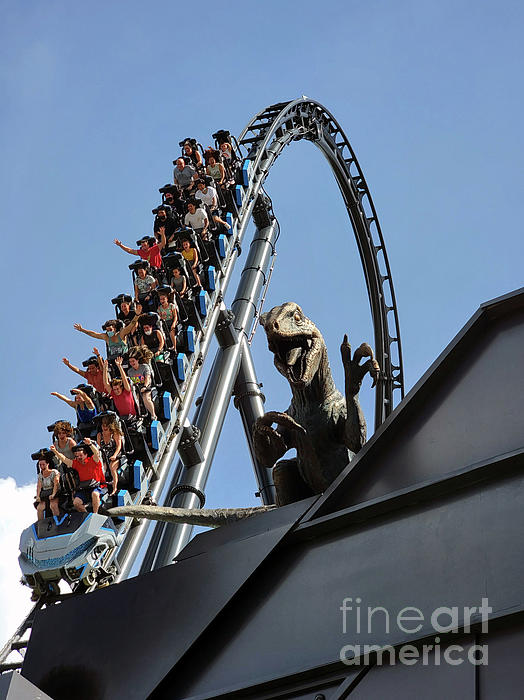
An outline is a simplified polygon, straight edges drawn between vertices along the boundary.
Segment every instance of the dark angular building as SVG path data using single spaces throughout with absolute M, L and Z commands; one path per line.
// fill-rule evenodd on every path
M 22 671 L 24 677 L 53 698 L 138 699 L 266 698 L 387 700 L 524 698 L 524 665 L 521 661 L 524 638 L 524 422 L 522 404 L 524 393 L 524 289 L 484 304 L 325 494 L 196 537 L 179 555 L 177 564 L 41 611 L 36 621 Z

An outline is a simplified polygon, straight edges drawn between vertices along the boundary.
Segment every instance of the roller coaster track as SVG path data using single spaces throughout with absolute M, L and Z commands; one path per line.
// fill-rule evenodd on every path
M 382 370 L 376 393 L 375 428 L 381 425 L 404 394 L 401 342 L 397 308 L 388 258 L 376 211 L 362 171 L 346 136 L 333 116 L 319 102 L 304 97 L 292 101 L 273 105 L 258 113 L 243 130 L 237 142 L 246 152 L 242 167 L 243 183 L 234 188 L 237 205 L 232 217 L 233 226 L 224 248 L 222 261 L 216 276 L 216 288 L 206 297 L 206 307 L 197 334 L 195 351 L 189 358 L 178 396 L 170 399 L 170 419 L 159 428 L 159 445 L 145 473 L 153 498 L 159 501 L 166 490 L 167 477 L 172 476 L 166 504 L 181 507 L 202 507 L 204 498 L 203 492 L 231 395 L 236 394 L 235 404 L 240 410 L 262 498 L 266 504 L 272 500 L 270 473 L 256 462 L 250 439 L 252 421 L 263 412 L 263 400 L 256 378 L 247 341 L 256 326 L 258 301 L 269 280 L 267 273 L 278 236 L 278 225 L 262 189 L 271 167 L 287 144 L 304 139 L 313 142 L 326 157 L 342 195 L 356 240 L 365 276 L 373 323 L 375 353 Z M 191 536 L 190 526 L 158 524 L 142 561 L 141 573 L 170 563 Z M 147 532 L 148 520 L 138 524 L 126 522 L 122 527 L 124 538 L 116 557 L 119 569 L 118 582 L 127 577 L 141 550 Z M 22 657 L 35 614 L 43 605 L 38 602 L 0 653 L 0 672 L 21 668 L 22 660 L 9 661 L 9 657 L 17 651 Z M 224 299 L 252 215 L 256 229 L 230 312 L 225 308 Z M 219 348 L 191 424 L 188 417 L 211 342 L 215 334 L 219 341 Z M 178 450 L 183 456 L 173 470 L 172 464 Z M 198 457 L 187 458 L 188 445 Z
M 394 392 L 398 391 L 403 399 L 404 388 L 400 332 L 397 309 L 391 273 L 385 245 L 377 215 L 368 186 L 350 143 L 335 118 L 318 102 L 303 97 L 294 101 L 272 105 L 256 115 L 243 131 L 239 139 L 241 145 L 249 148 L 248 158 L 253 162 L 252 185 L 255 193 L 264 182 L 275 160 L 289 143 L 303 139 L 313 142 L 323 153 L 330 165 L 342 195 L 354 232 L 364 271 L 373 320 L 375 351 L 384 376 L 376 391 L 375 428 L 379 427 L 394 407 Z

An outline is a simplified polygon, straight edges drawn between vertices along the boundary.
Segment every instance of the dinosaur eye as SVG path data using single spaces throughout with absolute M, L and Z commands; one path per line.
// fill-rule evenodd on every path
M 294 319 L 297 323 L 301 323 L 302 322 L 302 318 L 300 314 L 297 311 L 294 315 Z

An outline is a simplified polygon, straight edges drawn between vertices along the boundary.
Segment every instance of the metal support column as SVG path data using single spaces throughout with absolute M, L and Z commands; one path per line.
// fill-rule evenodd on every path
M 254 450 L 252 436 L 252 430 L 255 420 L 263 415 L 265 398 L 260 389 L 261 387 L 257 379 L 250 348 L 245 337 L 242 340 L 242 352 L 240 366 L 234 390 L 234 406 L 239 409 L 259 489 L 259 495 L 264 505 L 274 504 L 276 495 L 272 477 L 272 469 L 264 467 L 257 459 Z
M 165 505 L 184 508 L 197 508 L 203 505 L 204 491 L 214 454 L 241 363 L 242 342 L 253 320 L 257 301 L 264 283 L 271 256 L 274 252 L 274 244 L 278 231 L 278 222 L 266 212 L 266 227 L 257 227 L 232 306 L 234 317 L 231 334 L 221 341 L 229 344 L 218 349 L 202 399 L 192 422 L 200 431 L 199 445 L 203 455 L 202 461 L 184 469 L 180 479 L 166 499 Z M 192 526 L 170 524 L 165 526 L 157 553 L 147 552 L 146 557 L 155 569 L 170 564 L 191 538 Z M 266 484 L 262 483 L 258 487 L 265 490 Z

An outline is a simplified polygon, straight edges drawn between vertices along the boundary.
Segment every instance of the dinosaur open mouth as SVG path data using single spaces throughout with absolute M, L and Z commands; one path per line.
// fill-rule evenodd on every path
M 283 371 L 291 382 L 295 383 L 302 382 L 308 365 L 308 356 L 313 344 L 312 338 L 305 336 L 295 336 L 291 338 L 282 338 L 277 341 L 273 340 L 270 349 L 274 352 L 275 356 Z

